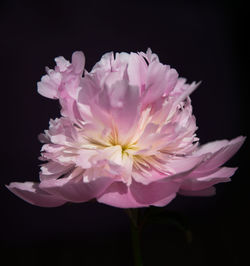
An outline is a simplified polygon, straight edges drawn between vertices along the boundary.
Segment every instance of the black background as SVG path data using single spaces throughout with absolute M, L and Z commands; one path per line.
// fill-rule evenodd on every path
M 54 67 L 54 57 L 61 55 L 68 59 L 75 50 L 82 50 L 86 57 L 86 69 L 90 70 L 106 51 L 144 51 L 149 47 L 158 54 L 162 62 L 176 68 L 180 75 L 187 78 L 189 82 L 202 80 L 202 84 L 191 97 L 199 129 L 197 133 L 203 143 L 218 139 L 230 139 L 240 135 L 247 135 L 248 113 L 248 48 L 247 35 L 249 31 L 246 24 L 247 8 L 242 1 L 141 1 L 93 1 L 64 1 L 56 2 L 2 1 L 0 15 L 1 93 L 1 180 L 0 218 L 1 260 L 5 257 L 18 265 L 35 265 L 39 263 L 59 265 L 133 265 L 130 245 L 129 222 L 123 210 L 96 203 L 70 204 L 56 208 L 42 208 L 30 205 L 9 192 L 4 185 L 14 181 L 38 181 L 39 163 L 38 158 L 41 146 L 37 139 L 37 135 L 48 127 L 49 118 L 59 117 L 59 102 L 41 97 L 36 90 L 36 83 L 45 74 L 44 66 Z M 215 265 L 219 264 L 236 265 L 243 265 L 243 260 L 247 257 L 249 226 L 248 214 L 249 206 L 249 183 L 247 141 L 239 153 L 230 160 L 227 165 L 240 167 L 230 183 L 217 185 L 217 196 L 208 198 L 192 198 L 180 196 L 169 204 L 165 209 L 176 211 L 185 216 L 189 223 L 194 238 L 191 244 L 186 243 L 183 234 L 174 228 L 166 226 L 148 228 L 144 233 L 143 245 L 145 265 Z

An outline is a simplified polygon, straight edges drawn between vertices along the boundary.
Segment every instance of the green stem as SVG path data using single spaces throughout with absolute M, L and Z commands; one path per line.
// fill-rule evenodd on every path
M 140 217 L 138 211 L 138 209 L 127 209 L 127 212 L 130 219 L 131 231 L 132 245 L 133 249 L 134 261 L 134 266 L 143 266 L 142 258 L 141 254 L 140 235 L 141 231 L 140 222 Z

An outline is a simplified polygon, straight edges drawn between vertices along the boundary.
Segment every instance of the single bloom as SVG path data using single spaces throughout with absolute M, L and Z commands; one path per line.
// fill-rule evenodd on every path
M 84 69 L 85 59 L 83 52 L 73 52 L 71 63 L 62 57 L 57 57 L 55 69 L 46 69 L 47 73 L 38 84 L 38 92 L 45 97 L 59 100 L 61 107 L 61 117 L 50 121 L 48 130 L 40 135 L 40 140 L 43 144 L 40 158 L 43 162 L 40 173 L 40 182 L 14 182 L 7 186 L 9 190 L 31 204 L 46 207 L 52 207 L 59 206 L 67 202 L 84 202 L 94 199 L 102 203 L 121 208 L 134 208 L 151 206 L 164 206 L 174 199 L 177 194 L 197 196 L 207 196 L 215 194 L 214 184 L 228 182 L 237 169 L 221 166 L 237 152 L 246 138 L 241 136 L 231 140 L 214 141 L 205 145 L 200 145 L 196 133 L 197 127 L 189 95 L 196 89 L 199 83 L 188 84 L 184 78 L 180 78 L 176 70 L 159 62 L 158 56 L 148 49 L 146 53 L 105 53 L 89 73 Z

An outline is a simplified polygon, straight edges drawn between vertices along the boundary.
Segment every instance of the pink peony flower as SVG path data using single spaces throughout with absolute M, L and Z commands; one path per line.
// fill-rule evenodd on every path
M 221 166 L 236 153 L 246 138 L 241 136 L 230 141 L 226 140 L 216 141 L 200 146 L 195 132 L 197 128 L 195 118 L 192 113 L 191 101 L 189 96 L 200 83 L 187 84 L 185 78 L 179 78 L 176 70 L 159 62 L 158 56 L 148 49 L 146 54 L 142 52 L 138 53 L 106 53 L 90 72 L 85 71 L 83 76 L 85 58 L 82 52 L 74 52 L 71 63 L 60 56 L 55 59 L 57 65 L 54 70 L 47 68 L 47 73 L 38 84 L 38 92 L 43 96 L 54 99 L 58 99 L 62 107 L 61 113 L 62 117 L 54 120 L 50 120 L 49 129 L 39 136 L 43 143 L 41 159 L 45 163 L 41 165 L 40 183 L 27 182 L 21 183 L 15 182 L 7 186 L 13 193 L 30 203 L 40 206 L 49 207 L 59 206 L 67 202 L 85 202 L 95 198 L 98 202 L 122 208 L 130 208 L 145 207 L 150 205 L 159 206 L 164 206 L 174 199 L 177 193 L 186 195 L 199 196 L 215 195 L 214 185 L 221 182 L 228 182 L 237 169 Z

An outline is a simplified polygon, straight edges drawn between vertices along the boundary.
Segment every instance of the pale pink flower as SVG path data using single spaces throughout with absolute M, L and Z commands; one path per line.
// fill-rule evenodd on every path
M 60 56 L 55 59 L 57 65 L 54 70 L 47 69 L 47 73 L 38 84 L 38 92 L 46 97 L 59 100 L 62 107 L 61 113 L 63 117 L 50 121 L 49 129 L 39 136 L 43 143 L 41 160 L 45 163 L 41 166 L 40 183 L 27 182 L 23 183 L 14 182 L 7 186 L 11 191 L 31 204 L 48 207 L 58 206 L 68 202 L 85 202 L 95 198 L 98 202 L 122 208 L 134 208 L 152 205 L 157 206 L 164 206 L 174 199 L 177 193 L 189 195 L 206 196 L 215 194 L 214 185 L 221 182 L 228 182 L 237 168 L 222 167 L 222 165 L 234 155 L 244 142 L 245 137 L 240 136 L 230 141 L 226 140 L 216 141 L 200 146 L 195 132 L 197 128 L 189 96 L 197 87 L 198 83 L 187 84 L 185 79 L 179 78 L 176 70 L 159 62 L 158 56 L 148 49 L 147 53 L 106 53 L 90 72 L 85 71 L 83 76 L 85 58 L 82 52 L 74 52 L 71 63 Z

